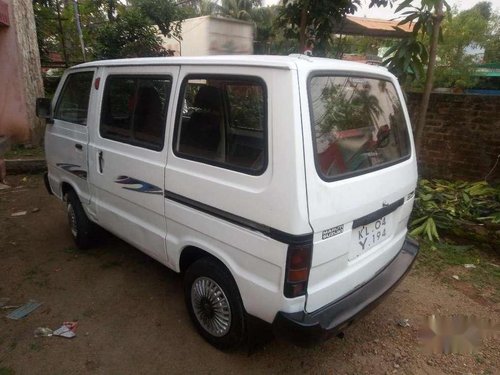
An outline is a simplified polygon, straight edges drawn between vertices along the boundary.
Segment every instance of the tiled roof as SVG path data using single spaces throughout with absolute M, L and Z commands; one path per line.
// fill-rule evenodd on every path
M 405 38 L 412 30 L 414 25 L 407 24 L 398 26 L 398 20 L 393 21 L 389 20 L 376 19 L 351 16 L 347 16 L 342 25 L 337 32 L 347 35 L 358 35 L 378 37 L 384 37 Z

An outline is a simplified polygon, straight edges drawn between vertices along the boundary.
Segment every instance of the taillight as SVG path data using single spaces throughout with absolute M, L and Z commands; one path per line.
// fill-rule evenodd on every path
M 285 277 L 284 292 L 285 297 L 292 298 L 306 294 L 312 255 L 312 242 L 311 244 L 289 245 L 288 251 Z

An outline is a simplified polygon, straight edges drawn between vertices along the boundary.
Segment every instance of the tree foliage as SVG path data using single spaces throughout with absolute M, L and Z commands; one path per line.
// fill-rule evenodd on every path
M 68 66 L 83 59 L 75 23 L 73 3 L 60 0 L 33 0 L 33 5 L 37 30 L 37 36 L 39 49 L 42 62 L 48 61 L 51 53 L 56 53 L 60 55 Z M 105 15 L 101 9 L 101 3 L 97 1 L 85 0 L 79 0 L 78 5 L 84 40 L 89 41 L 89 51 L 92 55 L 92 45 L 91 41 L 95 40 L 100 25 L 106 21 Z
M 427 66 L 423 93 L 419 109 L 419 114 L 415 130 L 415 143 L 417 154 L 421 149 L 423 129 L 425 125 L 425 121 L 434 79 L 435 64 L 437 57 L 437 49 L 439 40 L 442 39 L 442 23 L 445 16 L 445 7 L 447 15 L 451 9 L 445 0 L 421 0 L 419 5 L 414 5 L 415 0 L 404 0 L 396 9 L 396 13 L 402 10 L 405 17 L 399 24 L 413 24 L 412 37 L 404 39 L 387 51 L 385 57 L 389 57 L 384 63 L 406 83 L 408 78 L 412 79 L 421 78 L 425 65 Z M 427 44 L 422 43 L 422 40 L 428 40 L 429 49 L 427 53 Z
M 321 98 L 325 107 L 325 112 L 320 123 L 320 136 L 331 133 L 332 130 L 341 131 L 352 129 L 358 129 L 362 126 L 373 126 L 377 121 L 382 111 L 378 98 L 374 95 L 370 93 L 370 87 L 355 88 L 352 92 L 347 90 L 341 85 L 331 83 L 324 87 L 321 93 Z
M 179 36 L 181 29 L 179 20 L 185 19 L 189 12 L 186 8 L 179 6 L 179 4 L 171 0 L 133 0 L 132 5 L 145 17 L 145 23 L 157 26 L 164 36 Z
M 286 37 L 299 41 L 299 53 L 305 50 L 308 41 L 313 41 L 316 55 L 324 56 L 331 44 L 333 35 L 339 28 L 341 20 L 348 14 L 353 14 L 361 4 L 361 0 L 282 0 L 282 4 L 276 22 L 276 26 L 283 29 Z M 394 0 L 370 0 L 370 8 L 374 6 L 380 7 L 381 6 L 393 5 Z
M 470 9 L 460 12 L 447 8 L 448 12 L 442 23 L 437 50 L 437 56 L 435 78 L 435 86 L 444 87 L 457 87 L 464 88 L 470 86 L 474 83 L 474 74 L 477 64 L 482 62 L 482 55 L 473 56 L 473 51 L 485 50 L 484 62 L 492 62 L 500 60 L 500 27 L 499 16 L 493 12 L 490 1 L 481 1 Z M 428 65 L 430 36 L 435 17 L 433 7 L 433 0 L 429 0 L 418 7 L 412 5 L 412 1 L 406 1 L 400 4 L 397 10 L 404 10 L 405 19 L 400 24 L 411 23 L 414 27 L 412 37 L 394 44 L 385 54 L 385 63 L 389 69 L 399 77 L 401 82 L 418 87 L 423 87 L 425 79 L 425 69 Z
M 256 7 L 262 5 L 262 0 L 222 0 L 218 10 L 221 15 L 236 19 L 243 20 L 252 20 L 252 10 Z
M 438 49 L 439 61 L 436 68 L 436 86 L 443 87 L 470 87 L 474 82 L 474 73 L 476 65 L 482 62 L 483 56 L 479 52 L 483 50 L 491 51 L 494 42 L 500 38 L 500 35 L 495 35 L 495 21 L 491 6 L 491 3 L 484 1 L 477 4 L 470 9 L 459 13 L 454 12 L 453 16 L 444 21 L 443 26 L 443 40 Z M 474 55 L 475 50 L 479 55 Z
M 162 47 L 161 39 L 157 34 L 156 28 L 149 24 L 145 16 L 137 9 L 128 9 L 119 13 L 114 21 L 105 23 L 100 29 L 96 39 L 95 48 L 95 54 L 97 58 L 115 58 L 134 57 L 163 56 L 167 55 L 167 51 Z
M 192 4 L 178 0 L 131 0 L 127 2 L 116 0 L 78 0 L 78 6 L 86 53 L 91 59 L 142 56 L 162 56 L 168 53 L 162 46 L 158 31 L 166 36 L 179 35 L 180 31 L 180 21 L 190 14 Z M 83 58 L 78 37 L 75 20 L 73 1 L 59 0 L 33 0 L 38 40 L 42 61 L 49 61 L 49 54 L 59 54 L 68 66 L 80 62 Z
M 440 0 L 425 0 L 421 1 L 420 5 L 413 5 L 417 2 L 413 0 L 404 0 L 396 9 L 396 13 L 404 11 L 402 14 L 405 18 L 399 22 L 399 25 L 409 24 L 413 26 L 412 34 L 410 38 L 403 39 L 387 50 L 384 56 L 384 63 L 389 69 L 393 73 L 400 78 L 401 82 L 406 83 L 423 78 L 425 73 L 425 67 L 429 61 L 429 50 L 428 43 L 433 31 L 433 27 L 436 22 L 442 23 L 442 18 L 438 19 L 435 13 L 435 8 Z M 449 10 L 449 5 L 443 0 L 443 5 Z M 442 33 L 440 25 L 439 28 L 440 38 L 442 41 Z

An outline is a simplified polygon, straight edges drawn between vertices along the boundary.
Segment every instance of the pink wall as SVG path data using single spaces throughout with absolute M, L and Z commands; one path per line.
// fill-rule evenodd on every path
M 16 21 L 13 14 L 11 0 L 2 0 L 9 5 L 10 27 L 0 26 L 0 135 L 4 135 L 12 137 L 14 141 L 23 141 L 29 138 L 30 132 L 30 126 L 28 118 L 22 78 L 22 66 L 19 57 L 16 30 L 14 24 Z

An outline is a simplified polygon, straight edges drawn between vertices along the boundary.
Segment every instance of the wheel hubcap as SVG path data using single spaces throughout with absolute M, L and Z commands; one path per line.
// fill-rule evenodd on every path
M 229 302 L 222 289 L 214 280 L 206 277 L 200 277 L 194 281 L 191 287 L 191 301 L 196 318 L 203 328 L 212 335 L 217 337 L 221 337 L 225 335 L 229 332 L 231 324 L 231 310 Z
M 72 235 L 76 238 L 78 233 L 77 228 L 76 215 L 74 209 L 71 204 L 70 202 L 67 207 L 67 211 L 70 228 Z

